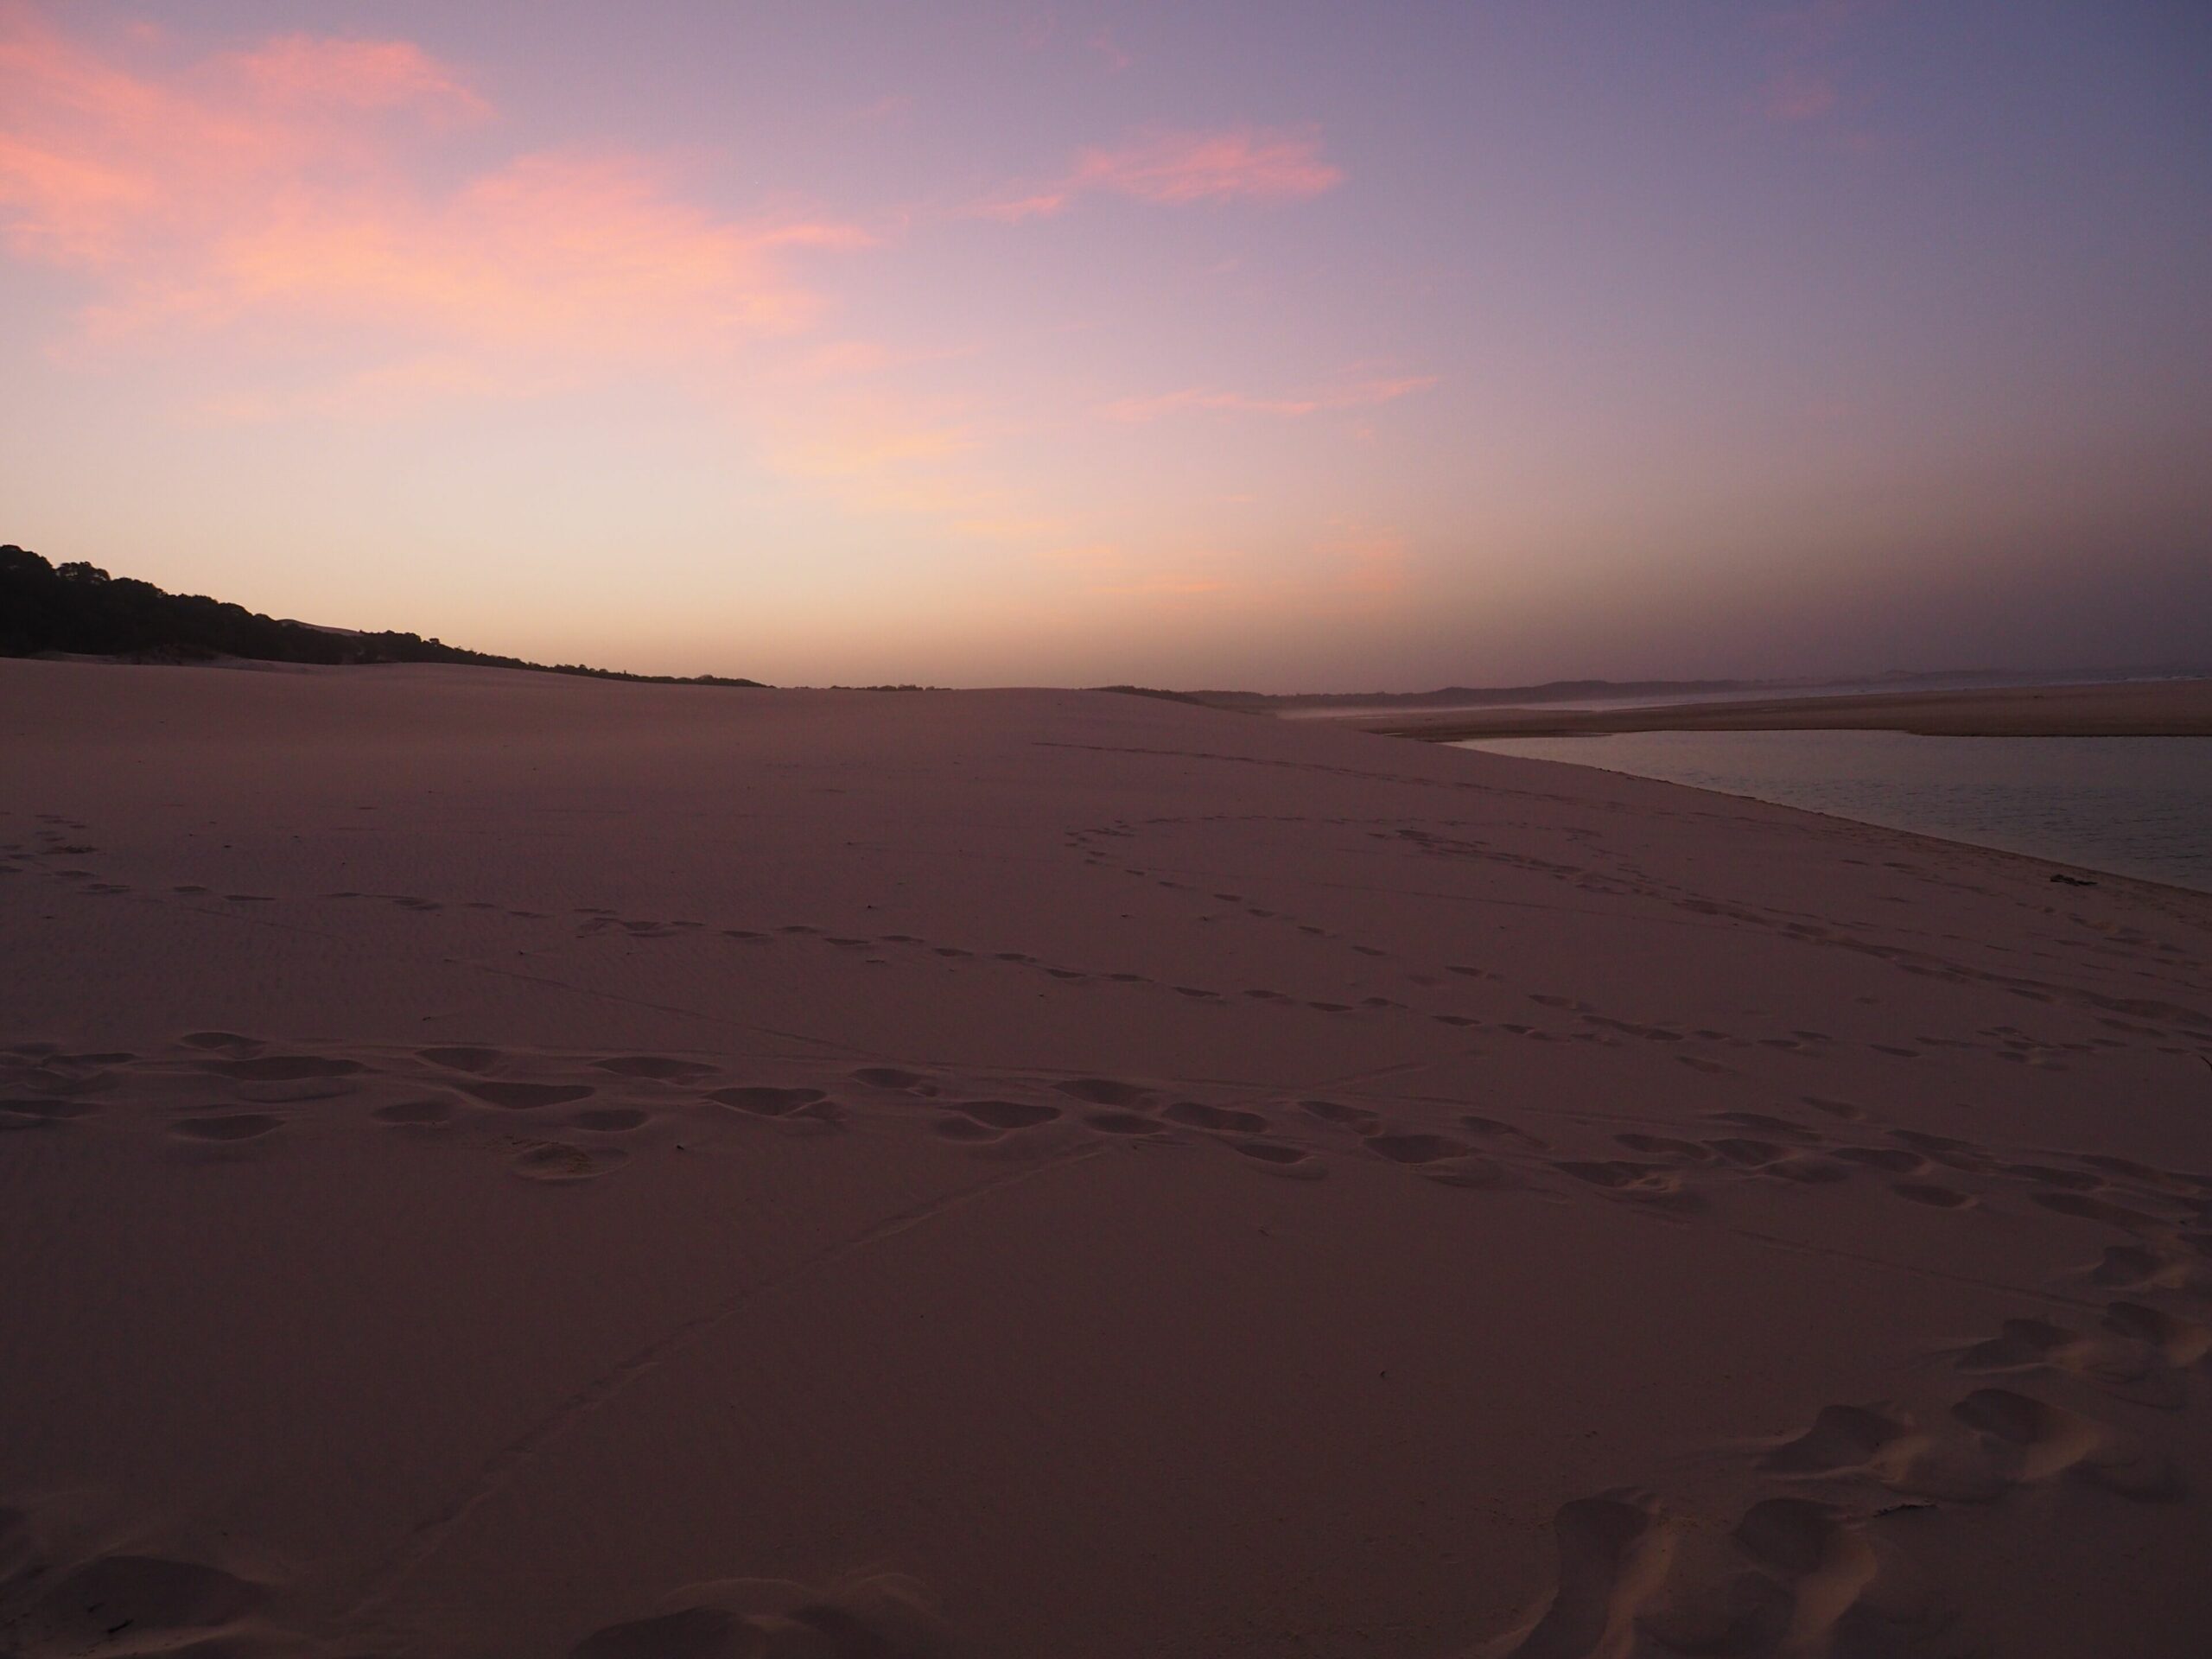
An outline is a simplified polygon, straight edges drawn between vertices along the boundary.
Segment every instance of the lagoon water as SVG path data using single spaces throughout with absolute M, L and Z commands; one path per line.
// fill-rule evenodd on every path
M 1929 737 L 1889 732 L 1776 731 L 1772 732 L 1662 732 L 1469 741 L 1460 747 L 1587 766 L 1705 788 L 1928 835 L 2024 853 L 2073 865 L 2212 892 L 2212 738 Z

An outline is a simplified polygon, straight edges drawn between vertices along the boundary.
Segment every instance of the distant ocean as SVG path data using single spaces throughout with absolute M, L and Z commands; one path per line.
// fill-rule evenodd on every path
M 1687 785 L 1956 841 L 2027 854 L 2068 864 L 2212 892 L 2212 737 L 1929 737 L 1884 731 L 1638 732 L 1606 735 L 1471 741 L 1459 747 L 1570 763 Z

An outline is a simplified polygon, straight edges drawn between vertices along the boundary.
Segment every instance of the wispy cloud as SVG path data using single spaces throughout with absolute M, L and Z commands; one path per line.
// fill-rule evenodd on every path
M 1799 68 L 1787 68 L 1770 79 L 1761 103 L 1764 112 L 1774 120 L 1794 123 L 1819 119 L 1834 112 L 1839 104 L 1839 93 L 1830 78 Z
M 1802 0 L 1763 14 L 1758 22 L 1774 46 L 1773 67 L 1751 105 L 1758 115 L 1777 126 L 1798 129 L 1827 148 L 1855 154 L 1870 154 L 1885 147 L 1881 136 L 1866 124 L 1869 89 L 1848 73 L 1853 38 L 1894 9 L 1894 0 Z
M 1185 412 L 1210 411 L 1296 418 L 1328 411 L 1372 406 L 1390 402 L 1427 390 L 1438 384 L 1438 376 L 1421 376 L 1367 380 L 1297 396 L 1266 397 L 1197 386 L 1157 396 L 1122 398 L 1101 406 L 1097 413 L 1108 419 L 1125 423 L 1145 422 Z
M 24 6 L 0 6 L 0 238 L 16 257 L 71 270 L 84 281 L 84 340 L 111 348 L 211 335 L 288 346 L 295 355 L 336 354 L 332 383 L 367 385 L 380 397 L 535 388 L 607 365 L 696 359 L 807 326 L 822 302 L 791 268 L 803 251 L 861 247 L 872 238 L 855 226 L 798 215 L 737 221 L 687 198 L 652 158 L 619 151 L 523 152 L 455 179 L 438 168 L 443 136 L 492 119 L 492 106 L 458 72 L 405 41 L 326 41 L 297 35 L 176 67 L 137 70 L 69 39 Z
M 1147 135 L 1116 149 L 1086 149 L 1062 178 L 1041 188 L 1016 192 L 976 205 L 972 214 L 1010 222 L 1059 213 L 1087 194 L 1108 194 L 1155 204 L 1179 205 L 1247 199 L 1285 200 L 1319 195 L 1341 183 L 1344 171 L 1322 156 L 1319 137 L 1309 130 L 1241 129 L 1204 132 L 1167 132 Z
M 226 65 L 273 105 L 302 109 L 375 111 L 414 105 L 451 118 L 483 119 L 492 113 L 490 105 L 450 71 L 410 42 L 320 39 L 302 34 L 276 39 L 252 51 L 230 55 Z
M 1131 67 L 1135 61 L 1134 56 L 1118 43 L 1110 29 L 1100 29 L 1086 41 L 1086 48 L 1103 59 L 1107 73 L 1117 73 Z
M 869 125 L 898 122 L 911 115 L 914 107 L 914 101 L 911 95 L 895 93 L 886 95 L 846 111 L 842 118 L 853 124 Z

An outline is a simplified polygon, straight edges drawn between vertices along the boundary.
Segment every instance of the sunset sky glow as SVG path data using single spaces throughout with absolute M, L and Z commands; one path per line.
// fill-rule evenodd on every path
M 316 622 L 404 628 L 527 657 L 776 679 L 1390 689 L 1585 675 L 1797 675 L 1999 664 L 2044 668 L 2212 658 L 2212 17 L 2182 0 L 1801 0 L 1796 3 L 0 3 L 0 539 Z

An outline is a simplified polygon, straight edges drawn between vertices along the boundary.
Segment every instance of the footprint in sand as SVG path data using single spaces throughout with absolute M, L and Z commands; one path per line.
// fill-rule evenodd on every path
M 2063 1191 L 2088 1192 L 2098 1190 L 2104 1183 L 2092 1173 L 2029 1163 L 1999 1165 L 1999 1173 L 2018 1179 L 2037 1182 L 2046 1186 Z
M 1154 1098 L 1153 1091 L 1135 1084 L 1112 1079 L 1086 1077 L 1063 1082 L 1055 1085 L 1058 1091 L 1090 1104 L 1122 1108 L 1130 1108 L 1147 1103 Z
M 1897 1196 L 1913 1203 L 1942 1209 L 1961 1210 L 1972 1206 L 1975 1201 L 1970 1194 L 1941 1184 L 1928 1182 L 1902 1181 L 1892 1184 L 1891 1190 Z
M 442 1125 L 451 1121 L 454 1112 L 453 1103 L 448 1100 L 428 1098 L 390 1104 L 373 1109 L 371 1116 L 385 1124 L 420 1127 Z
M 1835 1149 L 1834 1155 L 1848 1162 L 1899 1174 L 1915 1174 L 1929 1168 L 1929 1160 L 1920 1154 L 1904 1148 L 1847 1147 Z
M 957 1113 L 1000 1132 L 1014 1131 L 1032 1128 L 1058 1120 L 1062 1115 L 1060 1109 L 1047 1104 L 995 1100 L 981 1100 L 958 1103 L 952 1109 Z
M 518 1175 L 537 1182 L 559 1183 L 588 1179 L 605 1174 L 626 1160 L 627 1154 L 615 1148 L 587 1148 L 565 1142 L 545 1141 L 530 1144 L 512 1160 L 509 1167 Z
M 1419 1166 L 1466 1155 L 1471 1149 L 1467 1143 L 1434 1134 L 1408 1133 L 1372 1135 L 1365 1138 L 1366 1147 L 1391 1162 Z
M 1812 1427 L 1801 1436 L 1772 1448 L 1759 1460 L 1762 1468 L 1788 1475 L 1823 1476 L 1871 1470 L 1887 1478 L 1900 1471 L 1923 1441 L 1910 1423 L 1871 1408 L 1833 1404 L 1821 1409 Z
M 1511 1659 L 1583 1659 L 1586 1656 L 1627 1651 L 1641 1605 L 1664 1578 L 1672 1541 L 1651 1501 L 1642 1494 L 1620 1493 L 1571 1501 L 1555 1511 L 1553 1524 L 1558 1558 L 1557 1588 L 1548 1607 L 1522 1638 L 1508 1650 Z
M 1848 1529 L 1839 1512 L 1825 1504 L 1802 1498 L 1785 1497 L 1762 1500 L 1747 1510 L 1731 1536 L 1744 1552 L 1769 1569 L 1794 1580 L 1835 1567 L 1840 1558 L 1849 1559 L 1857 1568 L 1859 1583 L 1872 1576 L 1873 1554 Z
M 938 1091 L 936 1084 L 925 1074 L 892 1066 L 869 1066 L 858 1069 L 851 1074 L 855 1079 L 871 1087 L 888 1090 L 906 1092 L 924 1096 L 934 1096 Z
M 1916 1654 L 1926 1651 L 1925 1640 L 1947 1630 L 1950 1621 L 1915 1596 L 1879 1595 L 1877 1554 L 1856 1526 L 1827 1505 L 1797 1497 L 1777 1497 L 1754 1503 L 1729 1535 L 1729 1541 L 1755 1568 L 1745 1573 L 1709 1561 L 1707 1573 L 1667 1586 L 1666 1605 L 1644 1609 L 1636 1624 L 1669 1652 L 1752 1656 L 1823 1653 Z
M 2129 1159 L 2096 1154 L 2074 1154 L 2076 1161 L 2104 1174 L 2137 1182 L 2172 1194 L 2201 1195 L 2212 1191 L 2212 1179 L 2156 1169 Z
M 2146 1452 L 2104 1426 L 2041 1400 L 2002 1388 L 1976 1389 L 1953 1407 L 1953 1415 L 1978 1436 L 2003 1478 L 2028 1484 L 2073 1471 L 2109 1491 L 2142 1502 L 2171 1502 L 2185 1495 L 2186 1483 L 2179 1471 L 2164 1459 Z
M 619 1076 L 662 1082 L 691 1084 L 715 1074 L 715 1066 L 700 1062 L 659 1056 L 625 1056 L 594 1062 L 595 1068 Z
M 1739 1111 L 1724 1111 L 1707 1115 L 1711 1121 L 1728 1123 L 1737 1127 L 1801 1144 L 1818 1144 L 1824 1139 L 1819 1133 L 1803 1125 L 1768 1115 Z
M 417 1051 L 418 1058 L 446 1069 L 478 1074 L 489 1070 L 505 1058 L 503 1052 L 494 1048 L 467 1046 L 445 1046 Z
M 2100 1323 L 2115 1336 L 2148 1349 L 2165 1363 L 2178 1368 L 2191 1367 L 2212 1351 L 2212 1329 L 2197 1321 L 2152 1306 L 2125 1300 L 2116 1300 L 2109 1305 Z
M 2142 1246 L 2107 1246 L 2098 1266 L 2089 1270 L 2088 1276 L 2095 1284 L 2113 1288 L 2139 1289 L 2152 1286 L 2171 1288 L 2184 1281 L 2185 1273 L 2178 1261 Z
M 804 1109 L 825 1103 L 827 1097 L 823 1090 L 804 1087 L 786 1088 L 757 1085 L 733 1087 L 710 1092 L 705 1098 L 753 1115 L 772 1117 L 785 1117 Z
M 208 1070 L 245 1082 L 283 1083 L 336 1078 L 359 1074 L 366 1069 L 358 1062 L 312 1056 L 276 1055 L 237 1060 L 206 1062 Z
M 1170 1104 L 1162 1114 L 1166 1119 L 1185 1126 L 1220 1133 L 1246 1135 L 1260 1133 L 1272 1127 L 1268 1119 L 1257 1113 L 1216 1106 L 1185 1100 Z
M 2158 1224 L 2152 1216 L 2103 1198 L 2073 1192 L 2036 1192 L 2030 1195 L 2031 1202 L 2051 1211 L 2071 1217 L 2093 1221 L 2133 1231 L 2155 1228 Z
M 2034 1319 L 2015 1319 L 2004 1321 L 1999 1336 L 1976 1343 L 1959 1352 L 1955 1362 L 1960 1370 L 1970 1373 L 2002 1373 L 2031 1370 L 2044 1366 L 2065 1366 L 2086 1355 L 2088 1344 L 2081 1333 L 2048 1321 Z
M 47 1097 L 0 1098 L 0 1131 L 44 1128 L 87 1114 L 92 1109 L 79 1101 Z
M 1157 1121 L 1137 1113 L 1124 1111 L 1110 1111 L 1088 1115 L 1084 1121 L 1093 1128 L 1107 1134 L 1136 1136 L 1165 1133 L 1164 1126 Z
M 1537 1151 L 1548 1150 L 1548 1143 L 1512 1122 L 1475 1114 L 1461 1114 L 1458 1121 L 1471 1132 L 1486 1138 L 1503 1140 Z
M 265 1114 L 244 1113 L 181 1118 L 174 1121 L 168 1129 L 173 1135 L 197 1141 L 221 1143 L 239 1142 L 264 1137 L 282 1127 L 283 1119 Z
M 724 1605 L 701 1603 L 652 1617 L 601 1627 L 569 1649 L 569 1659 L 776 1659 L 819 1656 L 819 1659 L 943 1659 L 954 1649 L 936 1618 L 924 1609 L 912 1581 L 881 1574 L 830 1592 L 762 1580 L 726 1580 L 699 1593 L 714 1593 Z
M 1808 1095 L 1800 1096 L 1804 1104 L 1842 1121 L 1857 1122 L 1867 1121 L 1869 1114 L 1861 1109 L 1847 1103 L 1821 1096 Z
M 571 1121 L 577 1128 L 600 1133 L 628 1133 L 643 1127 L 651 1118 L 651 1114 L 640 1109 L 626 1107 L 603 1107 L 586 1109 L 576 1114 Z
M 570 1659 L 732 1659 L 733 1656 L 760 1651 L 756 1643 L 738 1644 L 744 1635 L 733 1616 L 716 1608 L 694 1607 L 661 1616 L 607 1626 L 588 1636 L 570 1650 Z
M 1890 1131 L 1891 1139 L 1940 1164 L 1966 1173 L 1989 1173 L 1993 1163 L 1981 1148 L 1952 1137 L 1923 1132 L 1898 1129 Z
M 519 1082 L 487 1082 L 461 1085 L 464 1092 L 488 1104 L 509 1110 L 524 1110 L 563 1104 L 588 1097 L 596 1092 L 591 1084 L 550 1084 Z
M 1827 1158 L 1800 1152 L 1789 1154 L 1757 1171 L 1762 1177 L 1808 1185 L 1838 1184 L 1849 1179 L 1851 1172 L 1847 1166 Z
M 1553 1167 L 1615 1198 L 1661 1207 L 1693 1211 L 1702 1206 L 1697 1196 L 1684 1190 L 1678 1175 L 1664 1165 L 1628 1160 L 1555 1160 Z
M 214 1652 L 222 1633 L 252 1612 L 264 1597 L 261 1586 L 212 1567 L 143 1555 L 111 1554 L 76 1566 L 49 1582 L 28 1606 L 12 1613 L 6 1629 L 11 1650 L 26 1656 L 181 1651 L 189 1644 L 200 1652 Z
M 1299 1103 L 1302 1109 L 1327 1123 L 1363 1137 L 1370 1137 L 1381 1134 L 1383 1125 L 1380 1116 L 1365 1109 L 1319 1099 L 1305 1099 Z
M 1267 1173 L 1317 1179 L 1326 1173 L 1324 1165 L 1301 1148 L 1281 1143 L 1251 1140 L 1239 1140 L 1222 1142 L 1262 1167 Z

